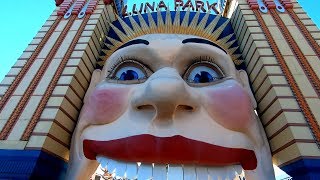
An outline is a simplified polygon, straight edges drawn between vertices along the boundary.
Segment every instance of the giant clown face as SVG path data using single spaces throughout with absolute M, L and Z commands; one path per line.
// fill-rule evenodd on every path
M 153 176 L 153 179 L 176 179 L 180 177 L 186 179 L 235 179 L 243 167 L 246 179 L 263 180 L 274 179 L 274 176 L 269 148 L 263 129 L 254 111 L 256 103 L 250 90 L 247 75 L 244 71 L 236 69 L 229 55 L 222 48 L 210 41 L 196 36 L 172 34 L 149 34 L 137 38 L 124 44 L 109 57 L 102 71 L 96 70 L 93 74 L 90 86 L 85 98 L 79 121 L 73 136 L 67 179 L 88 179 L 93 174 L 99 163 L 108 167 L 109 172 L 115 172 L 116 176 L 126 176 L 130 178 L 146 179 Z M 135 164 L 141 162 L 140 167 Z

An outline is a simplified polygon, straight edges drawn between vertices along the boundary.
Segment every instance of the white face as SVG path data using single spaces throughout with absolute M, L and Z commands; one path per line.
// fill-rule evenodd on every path
M 242 167 L 245 171 L 246 179 L 274 179 L 269 147 L 259 120 L 254 113 L 255 101 L 251 93 L 247 77 L 245 72 L 236 70 L 230 57 L 222 48 L 207 40 L 195 36 L 171 34 L 152 34 L 139 37 L 120 47 L 107 61 L 102 71 L 96 71 L 93 75 L 91 84 L 85 98 L 78 124 L 73 137 L 71 157 L 68 173 L 68 178 L 83 178 L 97 168 L 96 157 L 106 157 L 98 159 L 103 163 L 109 161 L 123 165 L 139 162 L 143 164 L 178 165 L 182 167 L 206 168 L 209 176 L 216 176 L 210 172 L 219 169 L 229 175 L 236 172 L 230 167 Z

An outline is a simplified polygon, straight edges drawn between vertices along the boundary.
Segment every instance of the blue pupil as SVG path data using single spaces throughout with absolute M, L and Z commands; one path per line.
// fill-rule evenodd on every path
M 200 74 L 198 72 L 194 77 L 193 82 L 196 83 L 203 83 L 212 82 L 214 80 L 211 74 L 206 71 L 201 71 Z
M 122 80 L 135 80 L 139 79 L 139 77 L 138 73 L 132 70 L 127 70 L 124 72 L 122 72 L 119 79 Z

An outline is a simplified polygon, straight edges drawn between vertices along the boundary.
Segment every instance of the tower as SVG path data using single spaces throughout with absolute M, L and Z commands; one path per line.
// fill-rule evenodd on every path
M 258 103 L 258 113 L 264 126 L 269 142 L 273 157 L 273 162 L 294 178 L 301 179 L 311 179 L 319 176 L 319 159 L 319 113 L 317 109 L 320 107 L 319 100 L 319 56 L 320 49 L 319 44 L 319 30 L 303 10 L 297 1 L 293 0 L 257 1 L 237 1 L 238 4 L 233 13 L 229 13 L 232 23 L 237 35 L 239 44 L 245 58 L 248 73 L 252 84 L 252 88 Z
M 116 20 L 116 14 L 121 14 L 121 1 L 75 0 L 57 1 L 57 8 L 52 14 L 10 71 L 0 85 L 0 178 L 11 178 L 64 177 L 69 156 L 70 140 L 78 118 L 84 96 L 89 86 L 91 76 L 104 43 L 105 35 L 110 29 L 109 22 Z M 319 126 L 320 116 L 318 110 L 320 106 L 319 92 L 320 84 L 319 78 L 320 56 L 320 32 L 295 0 L 238 0 L 221 2 L 224 8 L 223 15 L 230 18 L 247 68 L 255 97 L 258 103 L 258 112 L 267 135 L 273 157 L 273 162 L 280 167 L 294 178 L 309 179 L 320 176 L 318 170 L 320 166 L 319 156 L 320 130 Z
M 58 6 L 48 19 L 2 82 L 1 87 L 1 160 L 1 178 L 20 178 L 24 179 L 42 177 L 63 177 L 66 170 L 68 158 L 68 151 L 72 134 L 82 102 L 91 74 L 95 67 L 95 59 L 98 55 L 104 33 L 108 27 L 107 22 L 114 18 L 113 9 L 110 5 L 106 5 L 101 1 L 68 0 L 63 2 L 56 1 Z

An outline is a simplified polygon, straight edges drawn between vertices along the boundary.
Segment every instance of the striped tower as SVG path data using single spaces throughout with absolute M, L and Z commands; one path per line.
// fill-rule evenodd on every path
M 104 34 L 108 27 L 107 21 L 112 21 L 114 17 L 114 10 L 112 4 L 97 0 L 57 0 L 57 7 L 19 58 L 0 84 L 0 179 L 15 179 L 19 178 L 26 179 L 32 178 L 41 179 L 63 179 L 69 157 L 69 149 L 72 133 L 77 121 L 78 114 L 82 104 L 82 100 L 89 84 L 92 72 L 95 68 L 98 55 Z
M 238 0 L 228 7 L 229 11 L 224 13 L 231 17 L 231 21 L 237 37 L 247 68 L 247 72 L 250 78 L 252 84 L 252 88 L 258 104 L 258 113 L 264 126 L 270 145 L 273 157 L 273 163 L 277 165 L 295 179 L 320 179 L 320 98 L 320 31 L 303 10 L 296 0 Z

